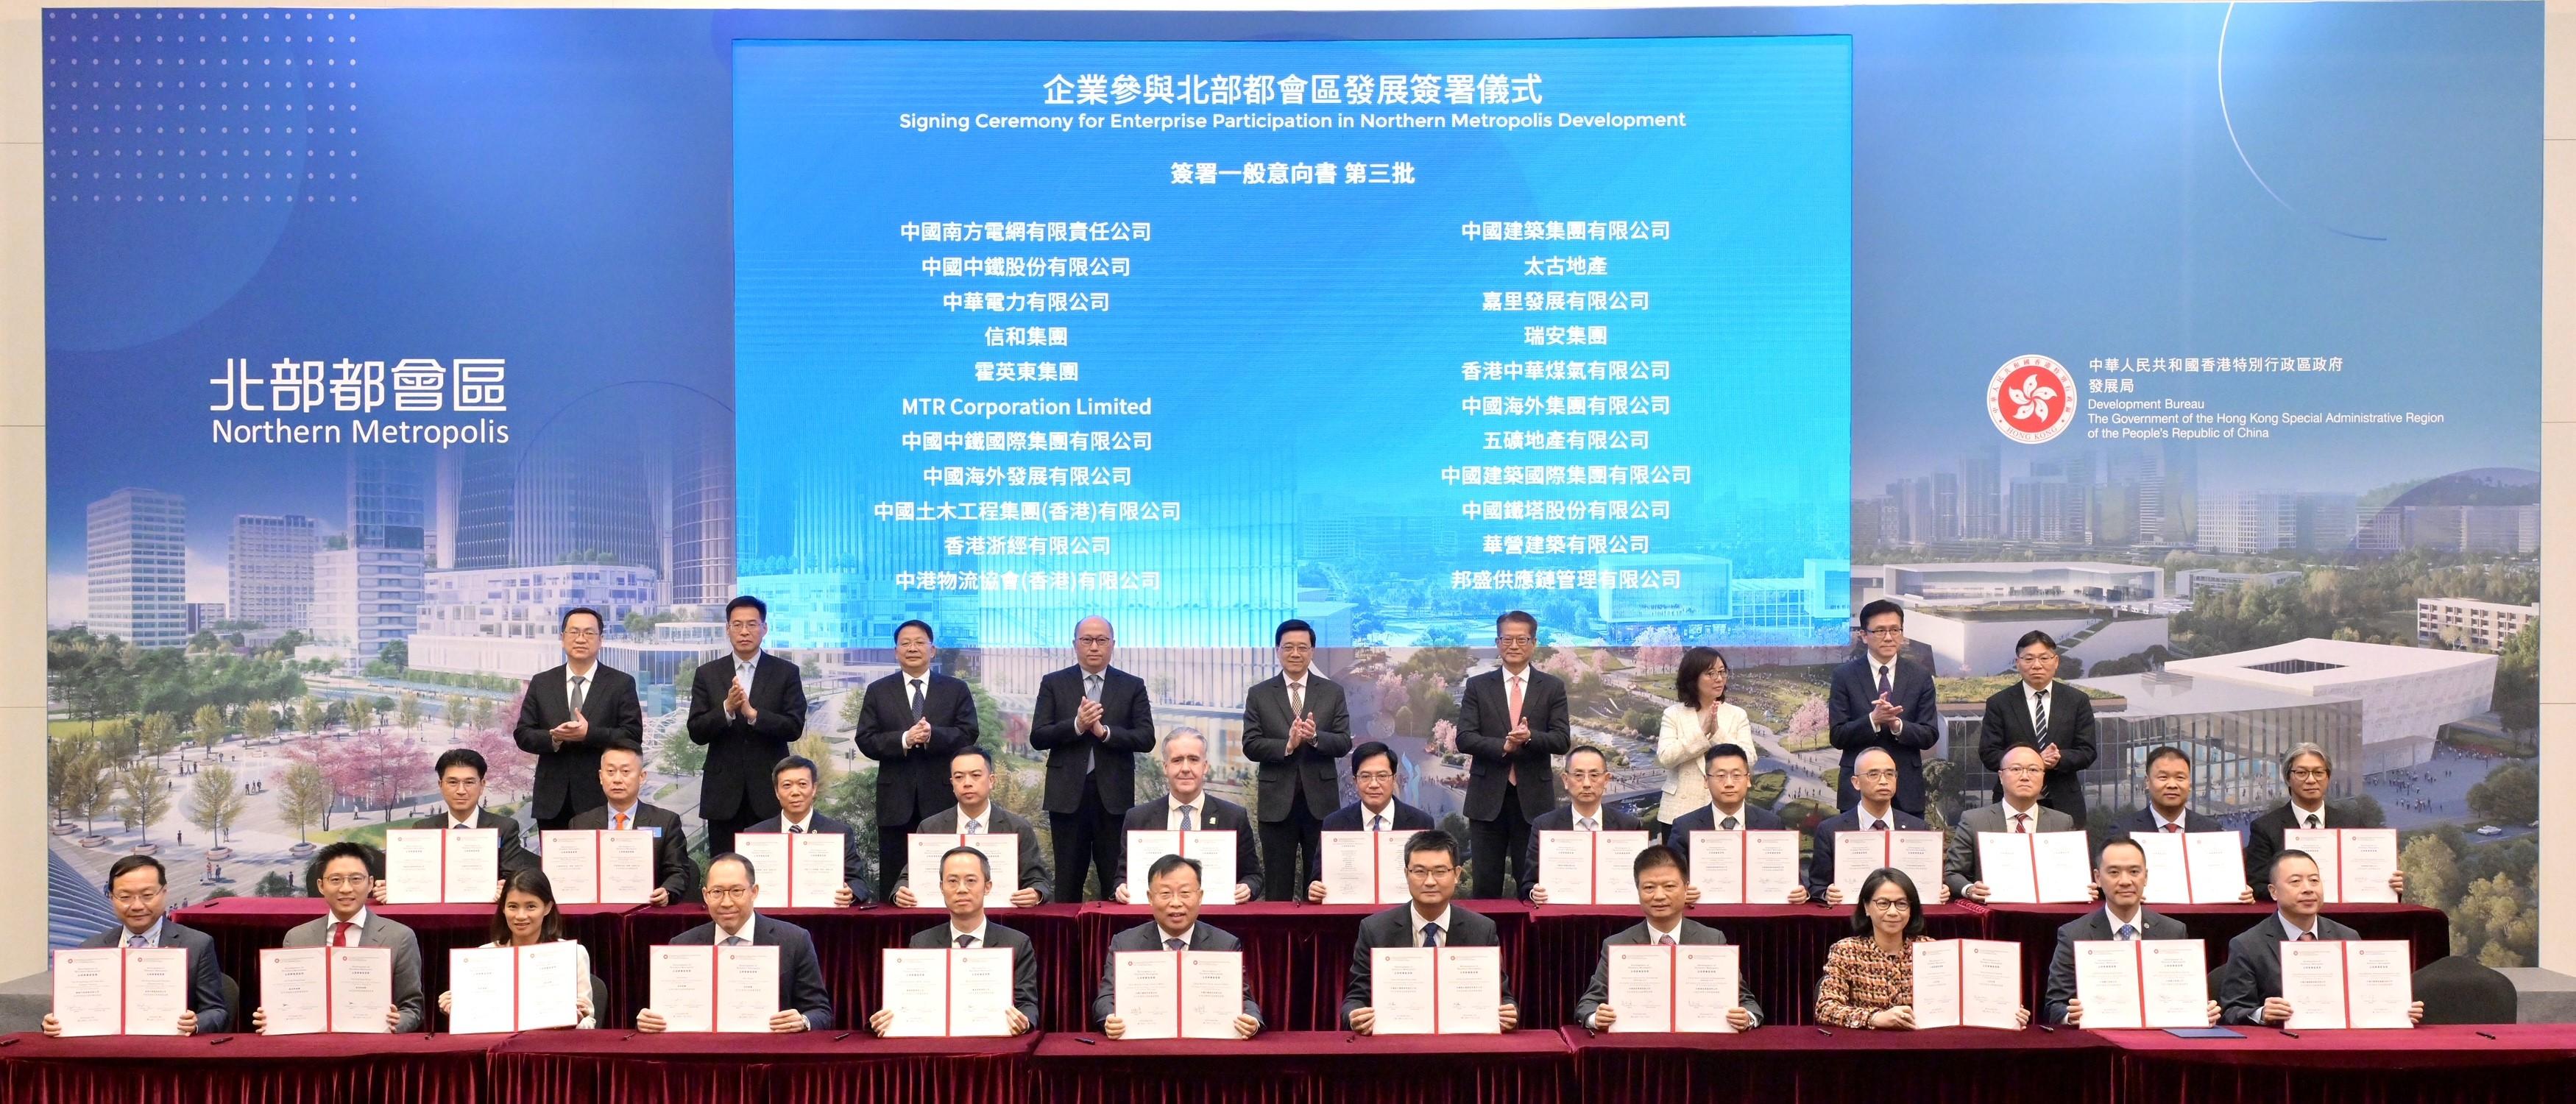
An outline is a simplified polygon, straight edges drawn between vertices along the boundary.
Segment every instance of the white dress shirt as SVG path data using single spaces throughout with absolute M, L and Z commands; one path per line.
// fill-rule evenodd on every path
M 955 927 L 953 920 L 949 927 L 949 935 L 946 942 L 950 949 L 958 949 L 958 936 L 966 936 L 971 938 L 971 942 L 965 949 L 990 949 L 990 944 L 986 937 L 989 926 L 989 918 L 979 920 L 978 926 L 970 930 Z
M 1424 947 L 1423 930 L 1426 924 L 1434 923 L 1438 924 L 1438 938 L 1442 947 L 1450 946 L 1456 932 L 1452 925 L 1453 909 L 1446 905 L 1435 921 L 1427 921 L 1422 918 L 1417 908 L 1407 905 L 1407 918 L 1410 925 L 1410 945 L 1417 948 Z

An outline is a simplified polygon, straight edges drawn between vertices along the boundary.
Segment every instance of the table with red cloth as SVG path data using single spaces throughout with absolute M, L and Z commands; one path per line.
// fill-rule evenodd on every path
M 2102 906 L 2098 904 L 1992 904 L 1983 906 L 1987 913 L 1985 938 L 2021 943 L 2025 999 L 2035 1015 L 2041 1007 L 2048 967 L 2055 950 L 2057 928 Z M 2418 969 L 2449 953 L 2449 919 L 2443 911 L 2413 904 L 2344 904 L 2326 906 L 2323 914 L 2355 929 L 2364 939 L 2408 941 L 2412 945 L 2413 965 Z M 2206 968 L 2214 971 L 2226 961 L 2228 941 L 2276 913 L 2276 906 L 2266 903 L 2189 904 L 2148 904 L 2147 908 L 2185 923 L 2191 936 L 2205 941 Z
M 1723 931 L 1730 943 L 1743 947 L 1740 967 L 1771 1024 L 1807 1024 L 1812 998 L 1832 943 L 1853 934 L 1850 906 L 1795 905 L 1703 905 L 1690 908 L 1688 917 Z M 1599 958 L 1601 940 L 1642 921 L 1639 906 L 1546 906 L 1529 906 L 1527 949 L 1515 966 L 1523 1026 L 1548 1027 L 1571 1024 L 1575 1005 L 1586 989 Z M 1926 932 L 1936 938 L 1978 937 L 1984 933 L 1983 913 L 1974 905 L 1946 904 L 1926 908 Z
M 2407 1030 L 2313 1030 L 2296 1032 L 2232 1025 L 2245 1039 L 2182 1039 L 2161 1031 L 2115 1031 L 2098 1034 L 2115 1048 L 2115 1088 L 2121 1101 L 2330 1101 L 2340 1104 L 2511 1104 L 2576 1101 L 2576 1024 L 2514 1024 L 2485 1026 L 2428 1026 Z
M 52 1039 L 28 1033 L 10 1036 L 0 1048 L 0 1099 L 15 1104 L 154 1104 L 184 1101 L 234 1101 L 261 1104 L 482 1104 L 486 1099 L 487 1052 L 506 1036 L 459 1036 L 411 1034 L 322 1034 L 270 1037 L 244 1034 L 104 1037 Z
M 742 1101 L 764 1104 L 871 1104 L 918 1101 L 945 1104 L 1018 1104 L 1025 1098 L 1029 1056 L 1039 1037 L 880 1039 L 861 1029 L 777 1035 L 687 1033 L 651 1034 L 608 1030 L 529 1032 L 510 1037 L 490 1053 L 490 1096 L 498 1104 L 703 1104 Z
M 1574 1082 L 1588 1104 L 1641 1104 L 1708 1099 L 1796 1102 L 1940 1101 L 1944 1104 L 2012 1104 L 2043 1100 L 2053 1104 L 2109 1104 L 2113 1099 L 2113 1050 L 2091 1033 L 2063 1029 L 2052 1032 L 1954 1028 L 1919 1031 L 1883 1031 L 1767 1026 L 1742 1034 L 1593 1034 L 1579 1027 L 1560 1028 L 1574 1055 Z M 2156 1100 L 2200 1099 L 2167 1095 Z
M 327 904 L 319 897 L 231 897 L 212 900 L 172 913 L 174 920 L 212 936 L 222 968 L 240 985 L 242 1003 L 240 1025 L 247 1029 L 251 1011 L 259 1006 L 258 951 L 280 947 L 288 929 L 327 914 Z M 482 946 L 490 941 L 490 928 L 497 904 L 423 905 L 368 905 L 368 911 L 402 923 L 414 931 L 421 948 L 425 1009 L 435 1024 L 437 995 L 447 989 L 449 950 Z M 623 915 L 642 906 L 630 905 L 560 905 L 568 934 L 585 946 L 592 960 L 592 971 L 608 984 L 611 1003 L 620 997 L 620 978 L 632 956 L 624 940 Z
M 1114 1042 L 1096 1034 L 1049 1033 L 1032 1058 L 1032 1098 L 1050 1104 L 1110 1104 L 1127 1101 L 1203 1104 L 1552 1104 L 1573 1097 L 1568 1049 L 1555 1031 L 1524 1030 L 1497 1035 L 1361 1036 L 1339 1031 L 1270 1031 L 1244 1041 L 1172 1040 Z
M 879 979 L 883 950 L 905 948 L 915 933 L 947 923 L 948 913 L 938 908 L 881 907 L 773 909 L 759 913 L 804 928 L 814 940 L 825 987 L 833 998 L 836 1029 L 864 1025 L 865 1014 L 882 1004 Z M 1079 1026 L 1088 1004 L 1088 991 L 1079 989 L 1081 969 L 1072 959 L 1077 947 L 1077 917 L 1084 905 L 1049 904 L 1031 907 L 989 910 L 989 921 L 1029 935 L 1038 959 L 1041 1029 Z M 647 949 L 709 921 L 702 903 L 639 908 L 623 917 L 629 954 L 622 962 L 623 983 L 611 983 L 619 998 L 606 1025 L 629 1026 L 649 996 Z
M 1242 940 L 1248 984 L 1270 1030 L 1284 1031 L 1337 1031 L 1341 1007 L 1348 985 L 1351 954 L 1362 919 L 1396 906 L 1256 902 L 1203 909 L 1199 920 Z M 1079 1021 L 1050 1021 L 1050 1029 L 1088 1027 L 1089 1000 L 1100 979 L 1111 939 L 1117 932 L 1152 921 L 1147 906 L 1095 903 L 1083 906 L 1078 973 L 1084 1018 Z M 1523 1025 L 1529 1027 L 1524 942 L 1531 907 L 1515 901 L 1457 899 L 1452 905 L 1488 917 L 1496 924 L 1501 956 L 1521 997 Z

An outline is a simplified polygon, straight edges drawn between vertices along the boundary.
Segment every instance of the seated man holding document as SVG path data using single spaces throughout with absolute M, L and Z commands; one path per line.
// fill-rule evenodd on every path
M 2319 914 L 2323 901 L 2323 878 L 2316 860 L 2300 850 L 2282 850 L 2272 862 L 2267 889 L 2278 906 L 2277 912 L 2229 941 L 2229 958 L 2220 975 L 2220 997 L 2225 1023 L 2301 1027 L 2299 1002 L 2292 998 L 2290 981 L 2285 976 L 2285 943 L 2356 941 L 2361 937 L 2354 929 Z M 2403 1014 L 2408 1024 L 2420 1023 L 2424 1007 L 2421 1001 L 2410 1001 Z M 2338 963 L 2334 972 L 2339 984 L 2361 979 Z M 2335 1022 L 2319 1026 L 2344 1026 L 2345 1009 L 2333 1009 Z M 2397 964 L 2404 977 L 2409 964 L 2401 958 Z
M 790 753 L 771 767 L 774 794 L 780 814 L 753 824 L 740 834 L 782 834 L 786 835 L 831 834 L 842 838 L 841 884 L 833 891 L 833 906 L 846 908 L 865 903 L 872 898 L 863 868 L 863 857 L 852 825 L 815 811 L 818 769 L 814 761 Z
M 830 1029 L 835 1016 L 809 932 L 799 926 L 756 914 L 757 874 L 748 858 L 729 852 L 711 859 L 701 893 L 711 921 L 673 936 L 670 946 L 776 947 L 776 1008 L 768 1018 L 768 1031 L 781 1034 Z M 669 1019 L 661 1012 L 648 1006 L 637 1013 L 637 1030 L 650 1033 L 670 1030 Z
M 1872 748 L 1861 751 L 1854 760 L 1852 777 L 1847 782 L 1857 796 L 1855 806 L 1819 823 L 1814 832 L 1811 860 L 1805 886 L 1808 898 L 1834 907 L 1848 903 L 1838 879 L 1837 836 L 1845 832 L 1921 832 L 1930 830 L 1922 819 L 1891 804 L 1899 789 L 1899 772 L 1894 759 L 1884 749 Z M 1942 902 L 1951 896 L 1947 886 L 1934 884 Z
M 2039 804 L 2046 769 L 2038 752 L 2027 745 L 2016 745 L 2005 752 L 1999 772 L 2004 792 L 2000 802 L 1965 811 L 1952 831 L 1947 850 L 1946 883 L 1952 897 L 1983 903 L 1994 895 L 1983 874 L 1980 836 L 2001 834 L 2072 833 L 2079 830 L 2069 814 Z M 2035 892 L 2014 897 L 2026 904 L 2052 897 Z M 2082 867 L 2079 838 L 2076 853 L 2066 859 L 2071 866 Z M 2029 860 L 2035 868 L 2041 857 L 2035 854 Z M 2091 896 L 2098 897 L 2098 887 L 2088 887 Z
M 2312 742 L 2295 745 L 2282 760 L 2281 773 L 2289 789 L 2285 803 L 2255 819 L 2248 827 L 2244 864 L 2248 877 L 2257 880 L 2254 889 L 2258 899 L 2267 900 L 2273 859 L 2290 845 L 2289 832 L 2335 832 L 2344 829 L 2385 827 L 2367 822 L 2360 812 L 2346 804 L 2329 802 L 2333 764 L 2323 748 Z M 2326 878 L 2340 880 L 2343 875 L 2338 856 L 2313 849 L 2309 857 L 2320 864 Z M 2405 872 L 2393 866 L 2386 881 L 2389 900 L 2403 899 Z
M 2193 767 L 2189 755 L 2178 747 L 2162 744 L 2147 754 L 2145 788 L 2150 804 L 2119 819 L 2113 824 L 2113 838 L 2144 836 L 2171 837 L 2178 843 L 2159 847 L 2189 847 L 2181 841 L 2187 836 L 2235 836 L 2237 831 L 2211 816 L 2188 809 L 2193 790 Z M 2211 900 L 2177 884 L 2163 899 L 2204 903 Z M 2253 902 L 2257 896 L 2249 883 L 2236 894 L 2240 902 Z M 2195 873 L 2190 880 L 2198 883 L 2207 879 Z M 2197 859 L 2186 859 L 2192 865 L 2204 865 Z M 2242 862 L 2241 851 L 2235 861 Z
M 1253 823 L 1245 808 L 1206 793 L 1204 787 L 1207 775 L 1206 740 L 1196 729 L 1184 726 L 1173 729 L 1163 740 L 1160 755 L 1168 791 L 1164 797 L 1130 807 L 1123 815 L 1121 832 L 1233 832 L 1235 867 L 1232 883 L 1221 891 L 1221 903 L 1239 904 L 1258 899 L 1264 878 Z M 1149 868 L 1156 854 L 1135 855 L 1122 834 L 1120 876 L 1113 898 L 1121 904 L 1139 904 L 1130 886 L 1133 870 Z
M 1751 759 L 1742 746 L 1729 742 L 1718 742 L 1708 749 L 1701 768 L 1710 802 L 1671 821 L 1667 842 L 1686 875 L 1690 869 L 1693 832 L 1722 831 L 1780 831 L 1786 827 L 1777 815 L 1767 809 L 1751 806 L 1747 800 L 1752 779 Z M 1809 900 L 1803 884 L 1790 889 L 1787 903 L 1800 904 Z M 1694 885 L 1685 887 L 1689 904 L 1700 904 L 1700 889 Z
M 1495 922 L 1480 914 L 1453 906 L 1460 875 L 1458 840 L 1443 831 L 1428 830 L 1414 834 L 1404 850 L 1407 883 L 1413 901 L 1367 917 L 1360 925 L 1349 968 L 1350 972 L 1341 1018 L 1345 1027 L 1359 1034 L 1375 1034 L 1381 1025 L 1371 952 L 1378 949 L 1498 948 L 1499 940 Z M 1499 994 L 1496 1018 L 1484 1021 L 1506 1032 L 1516 1029 L 1517 1012 L 1507 971 L 1493 978 Z M 1425 1002 L 1440 1002 L 1438 993 L 1411 993 Z
M 519 871 L 539 869 L 539 857 L 523 846 L 519 824 L 516 819 L 491 813 L 481 808 L 488 768 L 485 758 L 471 748 L 453 748 L 439 755 L 433 767 L 445 807 L 440 813 L 418 819 L 405 828 L 442 831 L 488 829 L 496 831 L 498 867 L 502 880 Z M 384 902 L 385 883 L 377 883 L 374 900 Z
M 1688 918 L 1681 857 L 1667 846 L 1653 845 L 1640 852 L 1632 865 L 1643 921 L 1606 938 L 1591 981 L 1575 1008 L 1575 1022 L 1593 1030 L 1693 1031 L 1748 1031 L 1762 1022 L 1762 1010 L 1741 969 L 1741 959 L 1720 930 Z M 1635 964 L 1613 961 L 1627 954 L 1613 949 L 1626 947 L 1726 948 L 1726 954 L 1685 959 L 1677 950 L 1670 961 L 1639 963 L 1661 973 L 1662 986 L 1642 985 L 1639 990 L 1662 997 L 1653 1017 L 1632 1017 L 1623 1028 L 1615 997 L 1621 987 L 1613 976 L 1632 977 Z M 1731 987 L 1734 1004 L 1723 1008 L 1721 1025 L 1708 1022 L 1706 1003 L 1723 999 Z M 1709 982 L 1732 975 L 1733 985 L 1710 988 Z
M 2104 907 L 2060 926 L 2043 997 L 2042 1022 L 2083 1027 L 2083 1003 L 2078 995 L 2076 943 L 2094 941 L 2189 940 L 2186 924 L 2146 908 L 2142 902 L 2148 875 L 2144 850 L 2127 838 L 2115 838 L 2103 845 L 2094 870 Z M 2218 1001 L 2206 1002 L 2206 1025 L 2216 1025 L 2222 1012 Z M 2205 996 L 2207 990 L 2205 973 L 2194 971 L 2193 982 Z
M 289 929 L 281 941 L 284 948 L 332 947 L 379 947 L 390 951 L 390 999 L 384 1017 L 391 1033 L 406 1033 L 422 1030 L 426 1003 L 421 980 L 421 957 L 417 937 L 407 925 L 370 913 L 366 906 L 382 871 L 382 858 L 373 848 L 347 840 L 322 846 L 307 870 L 308 884 L 318 889 L 328 908 L 327 915 Z M 253 1030 L 265 1033 L 268 1019 L 264 1006 L 253 1013 Z
M 188 1034 L 225 1032 L 231 1027 L 216 947 L 211 935 L 166 919 L 166 874 L 161 862 L 148 855 L 126 855 L 109 868 L 105 889 L 119 925 L 82 940 L 77 949 L 169 949 L 185 952 L 184 969 L 178 971 L 186 1005 L 173 1017 L 174 1030 L 128 1025 L 128 1034 Z M 64 1034 L 63 1021 L 51 1010 L 42 1018 L 41 1029 L 49 1037 Z M 129 989 L 136 983 L 130 975 L 125 984 Z
M 951 919 L 945 924 L 918 932 L 908 942 L 911 950 L 1007 950 L 1012 952 L 1011 1006 L 1002 1015 L 1009 1034 L 1017 1035 L 1036 1029 L 1039 1022 L 1037 964 L 1033 942 L 1022 932 L 991 922 L 984 906 L 992 873 L 983 854 L 971 848 L 956 846 L 940 857 L 940 887 Z M 901 1034 L 939 1034 L 900 1023 L 896 1010 L 881 1007 L 868 1020 L 871 1030 L 882 1036 Z
M 587 1029 L 596 1027 L 596 997 L 591 988 L 593 971 L 587 949 L 568 934 L 553 894 L 551 880 L 540 870 L 522 870 L 504 879 L 502 896 L 491 923 L 491 939 L 484 948 L 525 947 L 567 943 L 573 957 L 574 1019 L 570 1026 Z M 454 1013 L 453 990 L 441 992 L 437 1003 L 443 1015 Z
M 1536 904 L 1549 904 L 1548 888 L 1543 882 L 1545 832 L 1644 831 L 1644 823 L 1634 816 L 1603 804 L 1611 778 L 1605 753 L 1591 744 L 1577 744 L 1563 757 L 1560 776 L 1568 795 L 1568 803 L 1540 815 L 1529 824 L 1524 861 L 1520 864 L 1521 880 L 1518 890 L 1522 898 Z
M 1401 767 L 1391 748 L 1381 742 L 1373 741 L 1359 745 L 1349 757 L 1352 782 L 1359 799 L 1325 816 L 1318 832 L 1414 832 L 1436 827 L 1429 814 L 1395 797 Z M 1328 903 L 1320 858 L 1307 869 L 1306 899 L 1311 903 Z
M 698 883 L 698 873 L 678 814 L 641 801 L 639 794 L 644 781 L 642 753 L 631 748 L 611 746 L 598 754 L 598 780 L 607 804 L 573 816 L 569 828 L 573 830 L 644 831 L 655 835 L 655 887 L 649 899 L 653 905 L 665 905 L 688 896 Z
M 991 752 L 971 744 L 951 755 L 948 770 L 954 805 L 924 817 L 912 833 L 917 837 L 955 837 L 1008 834 L 1016 838 L 1017 886 L 1010 897 L 1011 907 L 1031 907 L 1052 900 L 1053 886 L 1045 850 L 1039 847 L 1033 823 L 1019 814 L 990 802 L 996 773 Z M 892 904 L 902 908 L 935 907 L 944 894 L 918 895 L 910 886 L 909 848 L 905 866 L 889 878 Z M 957 838 L 950 838 L 949 847 L 962 845 Z
M 1250 1038 L 1262 1028 L 1260 1009 L 1251 996 L 1238 938 L 1200 921 L 1200 863 L 1177 855 L 1164 855 L 1147 872 L 1153 921 L 1114 934 L 1092 1006 L 1092 1021 L 1112 1040 L 1127 1037 L 1131 1024 L 1119 1009 L 1152 1006 L 1159 1016 L 1176 1016 L 1178 1021 L 1162 1023 L 1154 1033 L 1139 1037 Z M 1146 971 L 1122 969 L 1121 954 L 1200 952 L 1232 956 L 1210 963 L 1235 975 L 1222 1006 L 1192 1007 L 1192 999 L 1208 994 L 1207 978 L 1191 971 L 1188 963 L 1175 963 L 1173 972 L 1154 971 L 1157 991 L 1144 992 Z M 1236 1011 L 1233 999 L 1239 991 L 1240 1005 Z

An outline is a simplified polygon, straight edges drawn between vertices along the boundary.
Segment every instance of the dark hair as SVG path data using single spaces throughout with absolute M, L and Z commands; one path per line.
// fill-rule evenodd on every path
M 2294 857 L 2307 860 L 2313 865 L 2320 865 L 2312 855 L 2302 849 L 2286 848 L 2274 855 L 2270 869 L 2266 871 L 2266 885 L 2273 884 L 2277 879 L 2278 868 L 2281 862 Z
M 1694 710 L 1702 708 L 1704 703 L 1699 700 L 1698 682 L 1713 664 L 1722 671 L 1730 668 L 1722 654 L 1712 647 L 1694 646 L 1685 651 L 1681 657 L 1676 675 L 1676 692 L 1680 703 Z M 1725 701 L 1722 692 L 1718 701 Z
M 1718 758 L 1730 756 L 1744 760 L 1749 771 L 1752 765 L 1752 758 L 1742 746 L 1728 741 L 1719 741 L 1711 746 L 1704 756 L 1703 761 L 1704 767 Z
M 893 636 L 899 641 L 904 628 L 917 628 L 921 629 L 928 641 L 935 644 L 936 638 L 934 628 L 923 620 L 915 619 L 909 619 L 898 625 Z M 757 600 L 751 600 L 756 604 Z
M 1284 636 L 1290 632 L 1303 631 L 1308 635 L 1310 645 L 1317 643 L 1317 635 L 1312 625 L 1302 619 L 1292 618 L 1280 623 L 1274 632 L 1274 646 L 1284 642 Z
M 1573 756 L 1584 753 L 1590 753 L 1601 759 L 1604 769 L 1609 768 L 1606 753 L 1596 746 L 1588 743 L 1575 743 L 1565 754 L 1565 769 L 1571 770 Z
M 362 862 L 370 878 L 382 879 L 383 863 L 381 853 L 366 844 L 343 840 L 327 844 L 318 850 L 308 865 L 307 874 L 308 885 L 315 896 L 319 896 L 323 873 L 334 861 L 344 858 L 355 858 Z
M 746 883 L 757 885 L 756 869 L 751 861 L 745 856 L 736 852 L 728 851 L 711 856 L 706 868 L 707 876 L 711 879 L 714 870 L 717 865 L 728 861 L 738 863 L 742 868 Z
M 604 616 L 596 609 L 586 606 L 575 606 L 564 611 L 559 624 L 559 631 L 569 629 L 569 621 L 572 616 L 583 614 L 589 614 L 594 620 L 595 624 L 604 631 L 605 623 Z
M 475 749 L 459 747 L 451 749 L 439 755 L 434 764 L 434 777 L 442 778 L 451 767 L 460 766 L 470 767 L 478 777 L 488 775 L 488 767 L 485 759 Z
M 1498 636 L 1506 624 L 1517 622 L 1527 625 L 1531 636 L 1536 637 L 1538 624 L 1534 616 L 1524 611 L 1515 609 L 1502 614 L 1497 618 L 1496 627 Z
M 747 607 L 754 609 L 765 623 L 769 609 L 764 601 L 754 596 L 746 594 L 733 598 L 727 605 L 725 611 L 727 622 L 731 620 L 733 612 L 737 609 Z
M 1858 624 L 1866 630 L 1873 618 L 1883 614 L 1896 614 L 1901 627 L 1904 619 L 1904 609 L 1900 604 L 1890 599 L 1881 598 L 1865 604 L 1859 613 Z
M 791 754 L 780 759 L 772 768 L 773 784 L 785 773 L 791 770 L 802 769 L 808 771 L 814 781 L 820 782 L 820 772 L 816 762 L 803 756 Z
M 1680 854 L 1670 846 L 1656 842 L 1639 851 L 1632 864 L 1632 878 L 1640 878 L 1650 870 L 1663 867 L 1670 867 L 1687 875 Z
M 2034 629 L 2022 635 L 2015 646 L 2016 654 L 2034 644 L 2044 645 L 2053 653 L 2059 650 L 2056 640 L 2045 631 Z
M 2095 859 L 2095 867 L 2099 869 L 2109 849 L 2116 846 L 2127 846 L 2137 851 L 2142 861 L 2144 860 L 2144 848 L 2128 835 L 2119 835 L 2106 840 L 2096 852 Z
M 989 773 L 992 768 L 994 759 L 990 751 L 977 744 L 971 744 L 957 750 L 951 755 L 952 767 L 955 758 L 971 754 L 979 756 L 984 760 Z
M 1372 740 L 1357 746 L 1350 755 L 1350 768 L 1355 778 L 1362 763 L 1373 757 L 1383 756 L 1387 758 L 1389 769 L 1396 773 L 1401 774 L 1401 764 L 1395 752 L 1384 742 Z
M 123 876 L 139 869 L 149 869 L 154 872 L 159 882 L 166 887 L 167 883 L 166 870 L 162 863 L 150 855 L 128 854 L 117 859 L 111 866 L 107 874 L 105 885 L 107 892 L 112 893 L 114 883 Z
M 2145 758 L 2145 766 L 2150 772 L 2158 761 L 2170 758 L 2183 760 L 2187 768 L 2192 765 L 2189 755 L 2181 749 L 2172 745 L 2160 745 L 2151 750 Z
M 1455 837 L 1439 829 L 1417 831 L 1408 839 L 1404 849 L 1404 856 L 1408 866 L 1413 856 L 1419 853 L 1437 851 L 1446 854 L 1454 864 L 1458 861 L 1459 845 Z
M 545 903 L 547 911 L 540 925 L 539 942 L 554 942 L 568 938 L 563 919 L 552 889 L 550 879 L 540 868 L 519 870 L 504 877 L 501 897 L 495 903 L 495 910 L 490 930 L 491 942 L 506 946 L 510 944 L 511 935 L 506 916 L 506 900 L 511 891 L 536 897 Z
M 1908 940 L 1923 936 L 1926 923 L 1919 891 L 1912 879 L 1904 871 L 1893 868 L 1881 868 L 1872 872 L 1861 885 L 1855 905 L 1854 928 L 1856 934 L 1865 936 L 1873 933 L 1870 904 L 1880 886 L 1891 883 L 1900 887 L 1907 899 L 1909 919 L 1903 935 Z
M 621 752 L 635 756 L 640 764 L 645 760 L 640 749 L 620 744 L 610 744 L 601 748 L 597 754 L 604 759 L 605 754 Z
M 961 845 L 949 849 L 942 854 L 938 869 L 944 872 L 945 865 L 948 860 L 962 854 L 971 856 L 977 859 L 982 876 L 989 882 L 991 880 L 989 858 L 978 849 Z
M 1155 861 L 1149 868 L 1147 882 L 1149 884 L 1176 870 L 1186 867 L 1193 873 L 1194 879 L 1203 881 L 1203 868 L 1197 860 L 1186 858 L 1176 854 L 1166 854 Z

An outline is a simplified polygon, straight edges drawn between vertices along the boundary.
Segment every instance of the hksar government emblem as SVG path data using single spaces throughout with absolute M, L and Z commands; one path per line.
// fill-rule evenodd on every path
M 2039 444 L 2054 439 L 2072 423 L 2076 407 L 2073 376 L 2061 365 L 2045 355 L 2027 355 L 2010 360 L 1994 373 L 1986 393 L 1986 409 L 1995 427 L 2006 437 L 2021 444 Z

